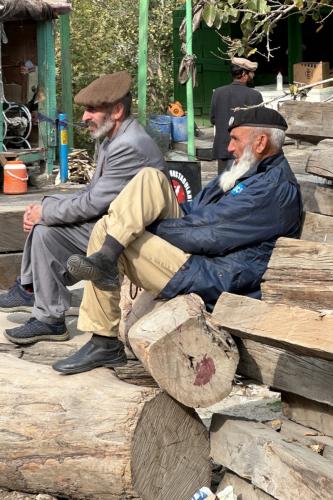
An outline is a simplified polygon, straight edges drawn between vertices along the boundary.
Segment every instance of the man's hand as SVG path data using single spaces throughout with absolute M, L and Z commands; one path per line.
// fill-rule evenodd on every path
M 26 209 L 23 218 L 23 228 L 24 232 L 30 232 L 34 225 L 39 223 L 41 220 L 42 210 L 42 206 L 41 204 L 37 204 L 35 205 L 29 205 Z

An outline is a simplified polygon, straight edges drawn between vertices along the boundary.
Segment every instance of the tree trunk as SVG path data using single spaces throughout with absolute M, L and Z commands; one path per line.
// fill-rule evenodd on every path
M 49 367 L 20 360 L 8 355 L 0 354 L 1 390 L 0 394 L 1 420 L 0 461 L 0 488 L 34 493 L 39 492 L 76 499 L 103 500 L 136 499 L 140 498 L 144 500 L 187 499 L 201 486 L 210 484 L 209 442 L 206 430 L 193 411 L 180 405 L 160 390 L 129 385 L 116 379 L 109 370 L 103 368 L 69 377 L 57 374 Z
M 239 358 L 237 348 L 231 336 L 227 333 L 220 330 L 212 324 L 204 310 L 202 300 L 192 294 L 177 297 L 160 305 L 133 325 L 128 334 L 130 345 L 147 370 L 162 388 L 178 401 L 190 407 L 207 407 L 221 400 L 230 393 L 234 376 Z

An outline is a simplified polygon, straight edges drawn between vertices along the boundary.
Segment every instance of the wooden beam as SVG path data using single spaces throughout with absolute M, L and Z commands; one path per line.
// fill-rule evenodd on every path
M 284 391 L 306 397 L 315 401 L 333 406 L 333 395 L 332 391 L 333 377 L 333 362 L 308 356 L 302 356 L 282 348 L 274 347 L 251 340 L 244 339 L 244 340 L 239 339 L 237 343 L 240 355 L 240 362 L 236 372 L 246 377 L 267 385 L 279 391 Z
M 248 479 L 257 487 L 276 498 L 285 500 L 306 499 L 313 500 L 317 498 L 328 500 L 332 498 L 333 484 L 333 473 L 332 462 L 307 448 L 303 448 L 298 443 L 288 442 L 277 432 L 268 428 L 263 424 L 256 422 L 236 420 L 220 415 L 215 414 L 212 421 L 211 432 L 211 454 L 214 461 L 223 465 L 240 476 Z
M 261 287 L 263 299 L 270 302 L 277 302 L 294 305 L 315 310 L 332 309 L 333 299 L 333 245 L 315 242 L 285 238 L 279 238 L 274 249 L 266 271 L 264 275 Z
M 328 315 L 324 316 L 318 312 L 282 304 L 273 304 L 247 297 L 227 293 L 223 293 L 216 304 L 212 314 L 213 319 L 219 326 L 234 336 L 254 340 L 269 345 L 287 349 L 298 354 L 313 356 L 333 361 L 333 336 L 327 333 L 333 331 L 333 316 Z
M 313 182 L 303 181 L 299 181 L 302 197 L 303 206 L 303 210 L 329 216 L 333 216 L 333 186 L 328 184 L 324 185 Z
M 333 244 L 333 216 L 327 216 L 310 212 L 305 212 L 304 215 L 301 234 L 300 236 L 301 240 L 315 241 L 325 243 Z
M 333 407 L 327 404 L 323 404 L 288 392 L 282 392 L 281 397 L 283 414 L 288 418 L 293 421 L 316 430 L 333 438 Z
M 233 473 L 229 471 L 224 473 L 223 478 L 218 487 L 216 492 L 221 492 L 228 486 L 232 486 L 235 496 L 241 500 L 272 500 L 273 497 L 256 487 L 250 482 L 245 479 L 240 477 Z
M 326 139 L 319 142 L 316 148 L 310 154 L 307 162 L 306 171 L 311 174 L 326 178 L 327 179 L 333 180 L 333 139 Z
M 292 100 L 281 103 L 279 110 L 286 120 L 288 125 L 287 135 L 293 137 L 300 138 L 311 141 L 318 142 L 322 139 L 329 138 L 333 138 L 333 129 L 332 125 L 333 119 L 333 103 L 327 102 L 323 103 L 319 102 L 291 101 Z

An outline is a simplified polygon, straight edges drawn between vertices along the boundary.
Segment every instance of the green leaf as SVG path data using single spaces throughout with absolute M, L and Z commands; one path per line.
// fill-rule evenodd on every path
M 217 12 L 214 23 L 214 27 L 218 30 L 221 28 L 222 22 L 222 16 L 220 12 L 218 10 Z
M 217 13 L 217 7 L 215 4 L 209 3 L 205 5 L 203 12 L 203 18 L 206 23 L 209 27 L 211 27 L 215 24 L 214 23 Z
M 257 52 L 258 49 L 257 48 L 253 48 L 249 50 L 246 55 L 248 56 L 246 57 L 249 57 Z

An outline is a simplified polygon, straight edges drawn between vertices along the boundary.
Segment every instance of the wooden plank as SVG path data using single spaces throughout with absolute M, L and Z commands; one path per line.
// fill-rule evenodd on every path
M 319 213 L 324 215 L 333 216 L 333 186 L 328 184 L 326 185 L 320 185 L 314 182 L 299 181 L 302 196 L 303 206 L 303 210 L 311 212 Z
M 238 476 L 230 471 L 226 471 L 224 475 L 222 480 L 217 488 L 217 492 L 221 492 L 228 486 L 233 486 L 234 494 L 241 500 L 270 500 L 274 498 L 256 487 L 251 483 L 244 479 Z
M 333 121 L 333 103 L 328 103 L 296 101 L 284 101 L 279 107 L 279 111 L 285 118 L 288 124 L 287 135 L 291 137 L 302 138 L 305 140 L 316 141 L 327 138 L 333 138 L 333 129 L 332 125 Z
M 22 253 L 14 253 L 10 254 L 4 254 L 0 255 L 0 289 L 7 289 L 13 285 L 15 281 L 16 277 L 20 275 L 21 261 L 22 257 Z
M 288 442 L 274 430 L 268 429 L 266 425 L 257 422 L 234 420 L 222 415 L 214 414 L 211 427 L 211 455 L 214 461 L 221 464 L 234 472 L 238 475 L 249 480 L 257 487 L 276 498 L 286 500 L 304 499 L 311 500 L 331 500 L 333 488 L 333 471 L 332 462 L 309 449 L 305 449 L 296 443 Z
M 309 212 L 305 212 L 302 227 L 300 238 L 303 240 L 314 241 L 325 243 L 333 244 L 333 217 Z
M 23 215 L 24 211 L 14 207 L 13 209 L 7 212 L 0 212 L 0 232 L 1 236 L 0 245 L 0 253 L 11 252 L 17 252 L 23 250 L 27 234 L 23 232 Z
M 317 310 L 332 309 L 333 299 L 333 245 L 322 243 L 284 238 L 279 238 L 274 249 L 266 271 L 264 275 L 261 287 L 263 299 L 270 302 L 280 302 Z
M 291 393 L 284 392 L 281 394 L 282 402 L 282 406 L 283 414 L 290 419 L 301 424 L 333 437 L 333 407 L 327 404 L 323 404 Z
M 251 339 L 265 344 L 284 348 L 299 354 L 333 360 L 333 336 L 327 333 L 333 331 L 333 315 L 323 315 L 318 312 L 282 304 L 272 304 L 247 297 L 227 293 L 223 293 L 217 302 L 212 314 L 213 320 L 224 330 L 237 337 Z
M 320 142 L 314 150 L 310 154 L 307 162 L 306 169 L 308 173 L 323 177 L 327 179 L 333 180 L 333 139 L 327 139 Z
M 308 427 L 284 418 L 265 423 L 270 428 L 280 433 L 279 434 L 282 438 L 288 442 L 294 442 L 306 448 L 307 448 L 329 460 L 332 460 L 333 452 L 333 438 L 329 436 L 326 436 Z
M 282 348 L 274 347 L 250 340 L 245 339 L 243 340 L 239 339 L 237 342 L 240 354 L 240 362 L 237 369 L 237 373 L 261 383 L 265 384 L 279 391 L 285 391 L 305 397 L 315 401 L 333 406 L 333 362 L 328 360 L 320 359 L 308 356 L 301 356 Z

